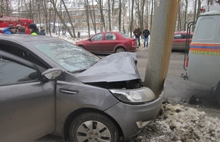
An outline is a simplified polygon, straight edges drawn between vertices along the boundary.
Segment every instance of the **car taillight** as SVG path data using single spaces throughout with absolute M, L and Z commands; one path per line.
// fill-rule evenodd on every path
M 188 67 L 189 59 L 189 57 L 187 55 L 185 62 L 185 66 Z
M 135 39 L 131 40 L 131 46 L 134 46 L 135 44 Z

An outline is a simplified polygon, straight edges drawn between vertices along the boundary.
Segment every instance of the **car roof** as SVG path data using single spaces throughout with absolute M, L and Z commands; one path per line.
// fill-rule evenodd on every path
M 29 41 L 43 41 L 41 40 L 46 41 L 51 41 L 55 39 L 55 38 L 47 36 L 35 36 L 24 34 L 0 34 L 0 40 L 5 40 L 12 41 L 20 43 L 25 43 Z
M 103 33 L 119 33 L 121 32 L 113 31 L 103 31 L 105 32 L 100 32 L 96 34 Z
M 186 31 L 178 31 L 174 32 L 174 34 L 186 34 L 188 32 Z M 190 34 L 193 34 L 193 32 L 190 32 Z
M 201 14 L 201 16 L 205 16 L 214 15 L 220 15 L 220 10 L 213 10 L 215 11 L 206 12 Z
M 26 44 L 26 48 L 28 47 L 30 49 L 34 49 L 33 45 L 32 45 L 35 40 L 37 42 L 43 41 L 48 42 L 52 42 L 60 40 L 60 41 L 63 40 L 55 37 L 45 36 L 34 36 L 26 34 L 0 34 L 0 40 L 8 41 L 9 42 L 13 42 L 18 44 L 23 45 L 25 46 Z M 29 42 L 29 41 L 33 41 L 33 42 Z

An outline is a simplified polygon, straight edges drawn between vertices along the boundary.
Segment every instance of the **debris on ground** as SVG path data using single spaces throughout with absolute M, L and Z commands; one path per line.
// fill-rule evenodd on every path
M 196 109 L 181 105 L 177 104 L 178 105 L 164 104 L 162 108 L 163 113 L 154 121 L 147 126 L 144 130 L 135 140 L 135 142 L 220 142 L 220 122 L 218 118 L 208 117 L 205 112 L 196 110 Z

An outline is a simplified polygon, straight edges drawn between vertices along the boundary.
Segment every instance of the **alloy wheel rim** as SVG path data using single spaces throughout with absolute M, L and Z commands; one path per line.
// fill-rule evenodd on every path
M 111 134 L 108 128 L 102 123 L 98 121 L 94 121 L 90 120 L 92 121 L 87 121 L 83 123 L 78 127 L 77 132 L 77 138 L 78 142 L 110 142 L 111 140 Z

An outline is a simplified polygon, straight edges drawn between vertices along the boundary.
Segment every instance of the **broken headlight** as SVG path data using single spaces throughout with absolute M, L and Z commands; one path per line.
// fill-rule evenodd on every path
M 140 104 L 152 101 L 152 100 L 156 99 L 156 97 L 152 90 L 146 87 L 141 87 L 143 88 L 133 89 L 110 89 L 111 92 L 116 98 L 125 103 L 134 104 Z

